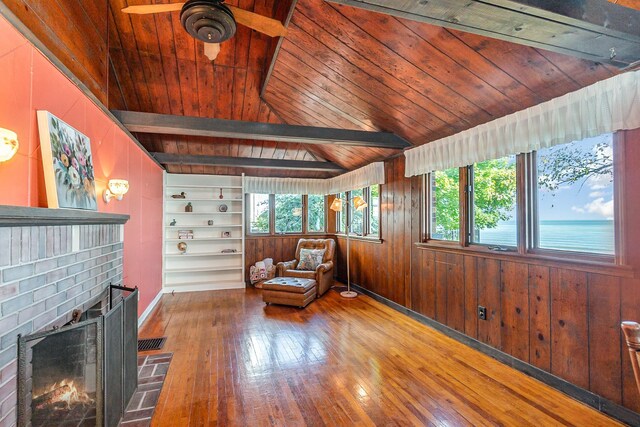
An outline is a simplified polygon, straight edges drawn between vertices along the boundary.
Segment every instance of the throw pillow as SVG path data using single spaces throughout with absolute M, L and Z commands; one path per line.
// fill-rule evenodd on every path
M 315 271 L 317 267 L 321 264 L 324 256 L 325 250 L 323 249 L 301 249 L 300 254 L 300 260 L 297 267 L 297 270 Z

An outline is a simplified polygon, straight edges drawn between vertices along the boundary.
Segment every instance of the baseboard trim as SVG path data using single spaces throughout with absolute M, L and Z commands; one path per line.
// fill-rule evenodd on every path
M 640 414 L 630 410 L 590 391 L 577 386 L 563 379 L 503 352 L 436 321 L 362 287 L 352 283 L 350 287 L 395 310 L 404 314 L 417 321 L 430 327 L 459 342 L 483 353 L 549 386 L 554 388 L 575 399 L 605 414 L 629 425 L 640 425 Z
M 245 289 L 247 285 L 243 282 L 228 282 L 226 283 L 208 283 L 191 285 L 187 285 L 167 286 L 163 288 L 163 292 L 166 293 L 196 292 L 205 291 L 225 290 L 234 289 Z
M 138 328 L 141 328 L 144 323 L 153 311 L 159 302 L 163 294 L 162 290 L 158 292 L 158 293 L 148 306 L 143 312 L 140 316 L 138 320 Z

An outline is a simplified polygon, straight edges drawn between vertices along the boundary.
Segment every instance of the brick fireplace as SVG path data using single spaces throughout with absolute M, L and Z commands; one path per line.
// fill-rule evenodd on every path
M 0 426 L 14 426 L 17 421 L 17 346 L 19 334 L 26 335 L 62 326 L 70 321 L 74 310 L 88 311 L 98 301 L 107 297 L 109 284 L 121 284 L 123 274 L 123 227 L 129 216 L 91 212 L 0 206 L 0 302 Z

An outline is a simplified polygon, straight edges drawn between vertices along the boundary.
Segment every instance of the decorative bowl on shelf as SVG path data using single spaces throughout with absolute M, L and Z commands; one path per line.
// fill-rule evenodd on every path
M 221 204 L 219 207 L 219 211 L 222 212 L 227 212 L 228 210 L 228 206 L 225 204 Z
M 183 242 L 179 242 L 177 245 L 178 250 L 183 254 L 186 254 L 187 248 L 187 243 Z

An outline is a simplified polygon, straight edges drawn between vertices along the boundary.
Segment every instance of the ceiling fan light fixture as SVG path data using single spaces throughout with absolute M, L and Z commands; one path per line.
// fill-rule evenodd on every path
M 186 31 L 196 39 L 209 43 L 220 43 L 232 38 L 236 31 L 236 23 L 232 13 L 220 0 L 188 0 L 182 8 L 180 15 L 181 22 Z

